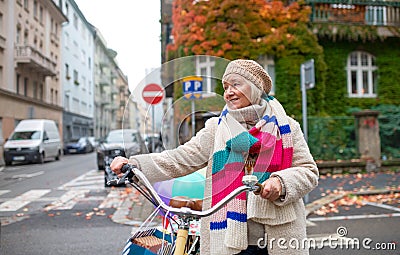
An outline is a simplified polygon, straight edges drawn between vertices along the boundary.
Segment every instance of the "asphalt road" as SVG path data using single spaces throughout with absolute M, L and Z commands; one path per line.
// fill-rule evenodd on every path
M 105 189 L 102 173 L 96 170 L 95 153 L 83 155 L 66 155 L 60 161 L 48 162 L 42 165 L 36 164 L 14 165 L 3 169 L 0 173 L 0 218 L 2 223 L 0 233 L 0 255 L 16 255 L 27 254 L 34 255 L 57 254 L 120 254 L 125 242 L 130 234 L 132 227 L 127 225 L 118 224 L 112 221 L 111 217 L 117 209 L 115 204 L 99 208 L 106 200 L 112 189 Z M 26 202 L 22 207 L 12 210 L 21 202 Z M 34 196 L 38 192 L 44 194 L 40 198 Z M 13 203 L 6 202 L 14 198 Z
M 129 205 L 130 201 L 124 201 L 120 195 L 124 193 L 125 188 L 104 188 L 104 180 L 103 173 L 96 170 L 95 153 L 80 155 L 66 155 L 59 161 L 46 162 L 45 164 L 34 164 L 16 165 L 4 168 L 0 172 L 0 218 L 1 222 L 0 237 L 0 255 L 19 255 L 23 254 L 38 255 L 55 254 L 59 255 L 70 254 L 120 254 L 124 245 L 132 230 L 132 225 L 115 223 L 114 217 L 120 209 L 122 203 Z M 307 228 L 309 240 L 315 241 L 315 248 L 310 249 L 310 255 L 363 254 L 400 254 L 400 237 L 399 226 L 400 207 L 399 199 L 395 198 L 381 204 L 372 203 L 362 206 L 352 205 L 338 206 L 335 213 L 330 212 L 325 215 L 310 214 L 308 218 L 309 224 Z M 341 185 L 325 185 L 322 181 L 318 191 L 323 193 L 328 188 L 336 187 L 349 182 L 344 179 L 336 179 Z M 314 192 L 311 196 L 319 197 L 320 195 Z M 391 179 L 397 175 L 386 177 Z M 378 179 L 374 175 L 370 179 Z

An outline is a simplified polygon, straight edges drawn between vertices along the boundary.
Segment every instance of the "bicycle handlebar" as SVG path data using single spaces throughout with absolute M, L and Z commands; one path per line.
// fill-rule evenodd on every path
M 121 169 L 121 172 L 125 174 L 119 178 L 112 180 L 106 184 L 111 185 L 126 183 L 124 184 L 130 184 L 136 188 L 140 181 L 146 188 L 149 194 L 145 197 L 151 201 L 155 205 L 161 207 L 164 211 L 176 214 L 183 216 L 190 216 L 198 218 L 206 217 L 211 215 L 220 209 L 239 194 L 246 191 L 253 191 L 257 194 L 262 189 L 262 185 L 258 183 L 257 177 L 253 175 L 248 175 L 244 176 L 243 181 L 243 185 L 237 188 L 216 204 L 210 208 L 206 210 L 202 211 L 196 211 L 186 207 L 178 208 L 172 207 L 164 203 L 147 178 L 139 169 L 134 166 L 129 164 L 125 164 Z

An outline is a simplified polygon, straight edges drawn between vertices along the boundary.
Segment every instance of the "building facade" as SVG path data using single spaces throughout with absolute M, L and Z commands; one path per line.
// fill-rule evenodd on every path
M 61 62 L 61 50 L 62 46 L 61 33 L 63 24 L 69 20 L 52 0 L 39 0 L 29 1 L 17 0 L 15 1 L 0 1 L 0 143 L 9 136 L 20 120 L 38 118 L 50 119 L 56 122 L 61 133 L 63 132 L 62 103 Z
M 94 83 L 93 78 L 94 38 L 94 30 L 76 4 L 73 0 L 64 0 L 59 1 L 55 1 L 66 17 L 70 20 L 62 29 L 62 72 L 61 80 L 63 89 L 62 93 L 63 111 L 63 138 L 64 142 L 84 136 L 92 136 L 94 133 L 94 123 L 93 119 L 94 111 Z
M 94 44 L 95 42 L 94 65 L 94 85 L 95 101 L 94 105 L 95 109 L 94 114 L 94 135 L 99 138 L 105 137 L 110 130 L 117 129 L 128 126 L 129 113 L 124 112 L 129 110 L 129 107 L 125 107 L 130 95 L 127 76 L 120 69 L 116 60 L 117 52 L 108 48 L 105 40 L 98 29 L 94 27 L 95 31 Z

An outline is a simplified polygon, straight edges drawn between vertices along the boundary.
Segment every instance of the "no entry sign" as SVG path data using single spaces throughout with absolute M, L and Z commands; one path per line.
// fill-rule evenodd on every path
M 145 102 L 152 105 L 155 105 L 161 102 L 164 97 L 164 88 L 157 84 L 153 83 L 152 83 L 145 86 L 142 92 L 142 96 Z

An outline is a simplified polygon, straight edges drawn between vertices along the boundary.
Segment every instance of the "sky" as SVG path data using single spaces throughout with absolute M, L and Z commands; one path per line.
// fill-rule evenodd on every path
M 81 11 L 90 23 L 99 29 L 105 40 L 108 48 L 115 50 L 118 54 L 116 58 L 120 68 L 127 77 L 131 91 L 146 77 L 146 73 L 150 70 L 161 66 L 161 53 L 160 36 L 161 32 L 160 17 L 160 0 L 148 0 L 144 1 L 132 0 L 74 0 Z

